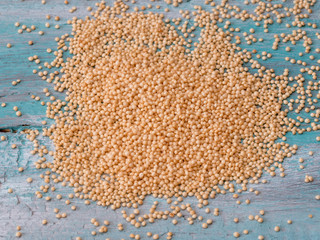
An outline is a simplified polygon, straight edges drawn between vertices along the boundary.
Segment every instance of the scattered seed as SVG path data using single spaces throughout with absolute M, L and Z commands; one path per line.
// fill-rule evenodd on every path
M 235 238 L 239 238 L 240 237 L 240 233 L 238 232 L 234 232 L 233 235 Z
M 280 231 L 280 227 L 279 226 L 275 226 L 274 231 L 279 232 Z

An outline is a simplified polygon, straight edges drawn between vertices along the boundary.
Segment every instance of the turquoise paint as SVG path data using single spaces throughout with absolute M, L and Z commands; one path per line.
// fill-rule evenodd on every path
M 42 129 L 41 121 L 45 118 L 46 108 L 30 98 L 32 94 L 39 96 L 43 99 L 47 99 L 42 91 L 45 86 L 52 90 L 52 86 L 31 72 L 37 66 L 26 59 L 32 55 L 38 55 L 42 62 L 53 60 L 53 55 L 46 53 L 47 48 L 56 48 L 54 37 L 70 32 L 70 26 L 64 24 L 67 18 L 74 16 L 86 16 L 86 6 L 94 6 L 95 1 L 84 0 L 72 2 L 67 7 L 58 1 L 48 0 L 46 6 L 35 0 L 24 1 L 0 0 L 0 102 L 7 102 L 7 108 L 0 108 L 0 129 L 9 129 L 13 131 L 0 134 L 7 136 L 8 140 L 0 143 L 0 239 L 14 239 L 16 225 L 22 225 L 23 239 L 74 239 L 77 235 L 87 239 L 129 239 L 129 233 L 141 234 L 142 239 L 147 239 L 146 232 L 158 233 L 165 240 L 167 231 L 172 231 L 175 239 L 183 240 L 196 239 L 202 240 L 221 239 L 233 239 L 233 231 L 242 232 L 245 228 L 250 231 L 249 235 L 241 235 L 241 239 L 257 239 L 257 235 L 264 235 L 266 239 L 308 239 L 313 240 L 320 239 L 320 203 L 313 197 L 320 193 L 320 154 L 319 145 L 314 138 L 320 135 L 319 131 L 295 136 L 288 134 L 288 143 L 300 145 L 297 155 L 283 162 L 287 173 L 286 178 L 263 176 L 270 183 L 250 186 L 262 192 L 257 197 L 251 192 L 240 194 L 241 205 L 237 205 L 230 194 L 217 196 L 208 206 L 212 209 L 218 207 L 221 213 L 219 217 L 204 213 L 204 208 L 197 210 L 205 219 L 212 218 L 215 222 L 207 229 L 203 230 L 198 220 L 191 227 L 185 220 L 177 218 L 179 223 L 174 227 L 170 220 L 160 221 L 137 229 L 125 222 L 119 210 L 115 211 L 93 205 L 85 206 L 80 199 L 72 199 L 69 207 L 64 204 L 67 194 L 72 192 L 71 188 L 58 186 L 52 197 L 61 194 L 65 197 L 60 201 L 54 198 L 49 202 L 35 197 L 34 193 L 43 183 L 39 178 L 40 171 L 34 168 L 33 163 L 39 158 L 30 154 L 32 144 L 18 133 L 28 125 L 28 128 Z M 236 22 L 236 26 L 247 32 L 252 28 L 256 29 L 255 36 L 265 38 L 265 42 L 252 44 L 248 49 L 257 49 L 259 53 L 267 51 L 273 54 L 272 58 L 266 61 L 259 60 L 267 67 L 274 68 L 277 74 L 282 73 L 284 68 L 288 68 L 293 73 L 298 74 L 298 67 L 283 60 L 285 56 L 296 56 L 298 52 L 304 51 L 300 43 L 293 47 L 290 53 L 284 52 L 284 44 L 280 44 L 277 51 L 272 50 L 273 34 L 292 31 L 276 23 L 271 26 L 269 35 L 264 34 L 262 28 L 257 28 L 250 20 L 243 23 Z M 93 216 L 101 222 L 106 219 L 111 222 L 108 233 L 91 237 L 90 232 L 97 229 L 89 222 Z M 27 25 L 36 25 L 37 31 L 30 33 L 18 34 L 14 24 L 17 21 Z M 62 16 L 61 29 L 45 28 L 44 23 L 49 21 L 53 27 L 56 21 L 45 19 L 46 14 Z M 249 214 L 256 215 L 262 208 L 266 212 L 263 225 L 247 219 Z M 319 24 L 320 7 L 317 3 L 312 17 L 306 21 Z M 57 220 L 52 208 L 58 208 L 69 215 L 66 219 Z M 148 197 L 142 207 L 142 214 L 147 213 L 155 198 Z M 197 0 L 182 3 L 179 8 L 191 10 L 193 4 L 200 4 Z M 315 179 L 314 183 L 304 184 L 304 174 L 311 174 Z M 12 109 L 15 105 L 21 109 L 23 116 L 18 119 Z M 305 158 L 305 170 L 299 169 L 299 157 Z M 177 17 L 175 8 L 169 7 L 171 11 L 165 15 L 169 17 Z M 125 230 L 120 233 L 117 229 L 117 223 L 124 223 Z M 198 203 L 193 199 L 187 198 L 184 202 L 194 206 Z M 160 200 L 159 209 L 167 209 L 167 202 Z M 74 4 L 79 8 L 73 15 L 68 11 Z M 12 86 L 10 82 L 17 79 L 23 80 L 18 86 Z M 314 44 L 312 50 L 320 46 L 313 33 Z M 272 230 L 277 224 L 282 228 L 278 234 Z M 26 178 L 31 176 L 34 180 L 33 184 L 26 183 Z M 48 226 L 40 225 L 43 218 L 48 220 Z M 45 36 L 38 36 L 38 30 L 44 30 Z M 11 149 L 11 143 L 17 143 L 18 149 Z M 77 205 L 78 211 L 71 211 L 71 205 Z M 14 45 L 10 50 L 5 47 L 8 42 Z M 40 138 L 40 141 L 50 145 L 48 139 Z M 234 216 L 241 220 L 237 225 L 233 221 Z M 7 188 L 13 188 L 14 193 L 8 195 Z M 32 47 L 26 43 L 32 39 L 35 43 Z M 20 174 L 17 169 L 22 166 L 26 169 Z M 245 199 L 251 199 L 251 205 L 244 204 Z M 309 63 L 313 62 L 304 56 L 301 59 Z M 314 157 L 307 156 L 310 150 L 314 151 Z M 286 224 L 287 219 L 292 219 L 293 225 Z M 307 214 L 314 214 L 313 220 L 308 218 Z M 148 1 L 140 0 L 138 5 Z M 318 32 L 313 29 L 308 29 L 309 32 Z M 163 2 L 156 3 L 165 6 Z M 242 3 L 236 3 L 243 7 Z

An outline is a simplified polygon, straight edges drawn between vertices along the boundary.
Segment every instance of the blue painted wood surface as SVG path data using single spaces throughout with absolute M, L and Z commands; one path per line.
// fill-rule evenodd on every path
M 32 74 L 32 70 L 36 68 L 35 64 L 28 61 L 29 56 L 38 55 L 42 62 L 51 61 L 54 57 L 45 51 L 48 47 L 54 49 L 56 45 L 54 38 L 70 31 L 71 27 L 66 24 L 66 20 L 74 16 L 82 17 L 88 14 L 85 7 L 93 6 L 96 1 L 82 0 L 70 0 L 70 5 L 64 5 L 62 0 L 47 0 L 47 4 L 42 5 L 40 0 L 0 0 L 0 102 L 5 102 L 8 106 L 0 109 L 0 129 L 8 129 L 12 132 L 0 132 L 9 139 L 0 143 L 0 239 L 15 239 L 16 225 L 22 225 L 22 239 L 75 239 L 76 235 L 86 239 L 129 239 L 129 233 L 141 234 L 141 239 L 148 239 L 146 232 L 158 233 L 165 240 L 167 231 L 172 231 L 175 239 L 183 240 L 192 239 L 208 240 L 215 239 L 233 239 L 232 233 L 236 231 L 241 233 L 245 229 L 250 230 L 248 235 L 241 234 L 241 239 L 257 239 L 258 235 L 262 235 L 267 239 L 308 239 L 313 240 L 320 239 L 320 201 L 315 200 L 315 195 L 320 194 L 320 150 L 315 138 L 320 135 L 319 131 L 297 136 L 288 135 L 288 142 L 300 146 L 297 154 L 284 162 L 287 176 L 283 178 L 264 175 L 263 179 L 268 179 L 268 184 L 248 185 L 262 192 L 257 196 L 249 192 L 240 194 L 239 200 L 242 202 L 239 206 L 230 194 L 217 196 L 215 200 L 210 200 L 209 208 L 220 208 L 220 216 L 204 213 L 204 209 L 195 208 L 205 219 L 212 218 L 215 222 L 207 229 L 201 229 L 201 221 L 196 221 L 191 227 L 184 218 L 178 219 L 178 223 L 175 227 L 170 221 L 159 221 L 137 229 L 124 221 L 119 210 L 114 211 L 91 204 L 87 206 L 79 199 L 71 199 L 72 204 L 68 206 L 64 203 L 67 198 L 67 194 L 72 192 L 71 188 L 59 186 L 56 192 L 50 195 L 54 198 L 49 202 L 35 197 L 34 192 L 45 183 L 38 177 L 42 171 L 36 170 L 33 164 L 38 158 L 30 154 L 32 146 L 19 131 L 25 128 L 42 129 L 41 121 L 45 118 L 46 107 L 39 104 L 41 100 L 48 100 L 42 91 L 45 86 L 52 90 L 51 85 L 39 79 L 37 75 Z M 256 29 L 255 35 L 266 40 L 262 43 L 257 43 L 247 48 L 271 52 L 274 57 L 262 64 L 275 69 L 278 74 L 286 67 L 296 74 L 299 69 L 294 65 L 284 61 L 284 56 L 295 56 L 304 49 L 299 42 L 290 53 L 285 52 L 282 43 L 278 51 L 272 51 L 273 34 L 292 31 L 283 25 L 274 24 L 270 29 L 270 34 L 263 34 L 263 27 L 257 28 L 251 21 L 246 22 L 236 22 L 236 27 L 248 32 L 251 27 Z M 91 231 L 98 229 L 89 222 L 94 217 L 100 221 L 107 220 L 111 222 L 108 233 L 91 236 Z M 38 29 L 31 33 L 18 34 L 14 25 L 17 21 L 28 26 L 35 25 Z M 265 210 L 264 224 L 248 220 L 248 214 L 256 215 L 261 209 Z M 308 22 L 320 24 L 320 3 L 313 8 L 314 12 Z M 61 17 L 60 25 L 62 29 L 56 30 L 53 26 L 58 22 L 44 19 L 47 14 Z M 147 213 L 154 200 L 149 196 L 141 208 L 141 213 Z M 68 218 L 59 220 L 55 218 L 54 207 L 68 214 Z M 191 10 L 193 4 L 198 4 L 203 1 L 193 0 L 182 4 L 179 8 Z M 315 41 L 311 51 L 320 46 L 314 34 L 320 30 L 306 28 Z M 315 180 L 311 183 L 304 183 L 305 174 L 312 175 Z M 12 106 L 18 106 L 23 115 L 17 118 Z M 305 169 L 299 169 L 298 158 L 303 156 Z M 160 199 L 159 209 L 167 209 L 169 204 Z M 117 231 L 117 223 L 124 223 L 124 232 Z M 177 11 L 170 7 L 172 11 L 166 14 L 169 17 L 177 16 Z M 183 202 L 197 205 L 195 199 L 187 198 Z M 11 81 L 21 78 L 21 83 L 12 87 Z M 29 98 L 33 94 L 42 98 L 39 102 Z M 78 10 L 72 14 L 67 11 L 73 6 L 77 6 Z M 272 229 L 278 224 L 282 230 L 277 233 Z M 35 179 L 31 184 L 26 182 L 27 176 Z M 42 142 L 52 146 L 49 140 L 40 138 Z M 73 212 L 70 208 L 71 205 L 76 205 L 78 210 Z M 55 196 L 62 193 L 63 199 L 58 201 Z M 45 227 L 40 222 L 47 218 L 48 223 Z M 18 167 L 25 167 L 25 172 L 18 172 Z M 39 30 L 46 32 L 42 37 L 37 34 Z M 242 1 L 231 2 L 244 7 Z M 168 7 L 162 0 L 156 4 Z M 239 224 L 232 222 L 235 217 L 239 218 Z M 289 218 L 294 222 L 290 226 L 286 223 Z M 48 29 L 44 25 L 48 21 L 52 27 Z M 26 43 L 30 40 L 34 41 L 34 45 L 30 46 Z M 247 199 L 251 199 L 251 205 L 243 203 Z M 17 144 L 17 149 L 10 149 L 13 143 Z M 137 5 L 151 2 L 140 0 Z M 310 59 L 306 56 L 301 58 L 309 63 Z M 9 187 L 14 191 L 11 195 L 7 193 Z M 14 45 L 9 49 L 5 47 L 7 43 Z M 307 154 L 311 150 L 315 152 L 312 157 Z M 308 218 L 308 214 L 313 214 L 313 219 Z M 163 9 L 153 11 L 161 12 Z M 318 60 L 319 55 L 314 54 Z

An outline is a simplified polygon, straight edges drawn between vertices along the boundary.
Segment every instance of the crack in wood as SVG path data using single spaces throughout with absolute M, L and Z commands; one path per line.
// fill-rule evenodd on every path
M 17 204 L 18 206 L 21 202 L 19 197 L 17 196 L 19 195 L 15 195 L 17 200 Z
M 32 125 L 29 124 L 23 124 L 9 128 L 0 128 L 0 132 L 8 133 L 7 132 L 17 133 L 17 132 L 16 128 L 23 127 L 27 127 Z
M 25 202 L 25 206 L 31 211 L 31 216 L 33 216 L 34 212 L 31 207 L 27 204 Z

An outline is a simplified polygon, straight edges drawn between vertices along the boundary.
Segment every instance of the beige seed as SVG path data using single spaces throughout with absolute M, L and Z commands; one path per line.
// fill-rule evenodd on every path
M 240 237 L 240 233 L 238 232 L 234 232 L 233 235 L 235 238 L 239 238 Z
M 280 227 L 279 226 L 275 226 L 274 229 L 274 231 L 279 232 L 280 231 Z

